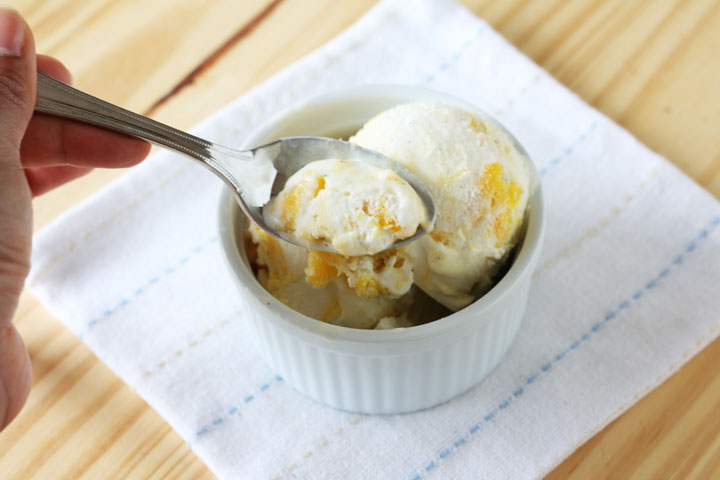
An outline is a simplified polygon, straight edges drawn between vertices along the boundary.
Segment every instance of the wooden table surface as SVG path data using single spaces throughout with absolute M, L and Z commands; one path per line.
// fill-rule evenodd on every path
M 71 69 L 77 87 L 180 128 L 188 128 L 255 85 L 338 34 L 371 7 L 376 0 L 217 0 L 213 1 L 141 0 L 17 0 L 9 2 L 25 16 L 35 33 L 38 51 L 58 57 Z M 667 158 L 716 196 L 720 198 L 720 3 L 715 0 L 466 0 L 462 1 L 556 78 Z M 210 472 L 166 422 L 25 292 L 15 319 L 32 357 L 35 384 L 24 411 L 0 436 L 0 477 L 10 479 L 53 478 L 214 478 Z M 553 471 L 548 478 L 720 478 L 720 340 L 716 340 L 663 384 L 598 433 Z M 35 225 L 40 226 L 123 172 L 100 171 L 35 201 Z

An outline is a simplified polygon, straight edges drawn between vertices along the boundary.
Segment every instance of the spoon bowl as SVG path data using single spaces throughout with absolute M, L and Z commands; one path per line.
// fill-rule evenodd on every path
M 271 187 L 269 198 L 274 198 L 282 191 L 289 177 L 309 163 L 315 160 L 335 158 L 366 163 L 382 169 L 391 170 L 410 185 L 421 200 L 431 225 L 435 223 L 436 213 L 435 204 L 427 187 L 410 171 L 398 163 L 379 153 L 345 141 L 322 137 L 299 136 L 283 138 L 251 150 L 255 158 L 262 162 L 269 159 L 276 171 L 276 175 Z M 243 200 L 242 195 L 237 194 L 238 201 L 243 211 L 264 230 L 283 240 L 309 249 L 337 253 L 336 249 L 327 241 L 308 241 L 302 242 L 296 238 L 281 231 L 274 230 L 266 224 L 263 215 L 263 204 L 253 204 Z M 390 248 L 396 248 L 411 242 L 428 232 L 421 225 L 412 236 L 396 241 Z
M 122 108 L 75 89 L 42 73 L 37 73 L 37 98 L 35 111 L 89 123 L 143 139 L 157 145 L 183 154 L 198 161 L 228 184 L 233 190 L 237 201 L 244 213 L 268 233 L 287 242 L 311 249 L 338 253 L 330 243 L 322 241 L 302 242 L 267 225 L 263 217 L 263 207 L 283 189 L 288 178 L 310 162 L 333 158 L 368 163 L 380 168 L 392 170 L 412 187 L 422 202 L 431 225 L 435 222 L 436 210 L 432 196 L 424 184 L 405 168 L 381 154 L 344 141 L 321 137 L 293 137 L 285 138 L 248 150 L 241 151 L 213 143 Z M 421 225 L 412 236 L 398 241 L 387 248 L 395 248 L 415 240 L 427 232 Z

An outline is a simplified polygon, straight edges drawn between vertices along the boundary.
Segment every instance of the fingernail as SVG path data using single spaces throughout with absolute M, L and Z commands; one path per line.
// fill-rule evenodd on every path
M 4 6 L 0 8 L 0 56 L 3 55 L 17 56 L 21 55 L 25 34 L 25 26 L 24 22 L 16 11 L 10 8 Z

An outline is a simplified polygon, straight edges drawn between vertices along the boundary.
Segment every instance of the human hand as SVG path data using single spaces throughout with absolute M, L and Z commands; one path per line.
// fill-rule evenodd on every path
M 89 172 L 94 167 L 114 168 L 131 166 L 141 161 L 148 153 L 150 145 L 142 141 L 87 125 L 33 113 L 35 103 L 36 71 L 41 71 L 66 83 L 70 83 L 70 74 L 60 62 L 50 57 L 35 54 L 33 37 L 27 25 L 17 12 L 0 8 L 0 431 L 19 413 L 29 392 L 31 383 L 31 366 L 28 353 L 16 329 L 11 323 L 25 279 L 29 273 L 32 229 L 31 197 L 41 194 Z

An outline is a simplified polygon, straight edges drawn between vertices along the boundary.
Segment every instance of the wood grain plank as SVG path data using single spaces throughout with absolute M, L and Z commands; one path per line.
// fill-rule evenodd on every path
M 268 4 L 229 39 L 202 62 L 164 95 L 143 112 L 143 115 L 152 116 L 157 109 L 168 100 L 173 97 L 182 89 L 193 82 L 197 77 L 210 68 L 234 46 L 250 33 L 268 17 L 282 0 L 274 0 Z
M 153 116 L 181 128 L 187 128 L 336 35 L 372 6 L 373 0 L 346 2 L 302 0 L 262 0 L 202 2 L 184 1 L 99 0 L 91 2 L 26 0 L 11 2 L 30 19 L 40 49 L 57 55 L 71 67 L 79 87 L 141 112 L 157 104 Z M 591 0 L 465 0 L 466 5 L 567 86 L 664 155 L 720 197 L 720 101 L 715 93 L 720 71 L 720 9 L 713 0 L 651 0 L 595 2 Z M 155 478 L 210 478 L 214 477 L 161 418 L 28 295 L 24 293 L 15 321 L 30 351 L 36 376 L 29 403 L 13 424 L 0 435 L 0 470 L 5 478 Z M 720 426 L 716 414 L 720 392 L 720 341 L 715 341 L 670 379 L 587 442 L 547 478 L 720 478 Z M 102 171 L 35 201 L 36 226 L 42 225 L 116 176 L 118 172 Z
M 713 91 L 717 89 L 717 80 L 720 76 L 720 63 L 717 59 L 720 43 L 717 32 L 720 32 L 720 4 L 711 1 L 712 7 L 704 9 L 694 16 L 692 29 L 687 28 L 674 51 L 668 52 L 667 57 L 659 67 L 652 81 L 648 82 L 628 104 L 619 118 L 620 123 L 632 131 L 643 141 L 653 144 L 655 150 L 671 159 L 675 164 L 716 196 L 720 198 L 720 191 L 717 187 L 718 173 L 716 160 L 720 155 L 720 138 L 717 134 L 720 127 L 717 98 Z M 665 141 L 657 141 L 661 124 L 665 125 Z M 704 62 L 698 59 L 713 57 L 715 59 Z
M 225 52 L 212 67 L 196 75 L 193 82 L 176 91 L 172 101 L 158 106 L 152 113 L 159 121 L 174 122 L 184 128 L 188 127 L 217 110 L 230 101 L 323 44 L 349 26 L 372 6 L 377 0 L 356 0 L 350 3 L 342 3 L 326 0 L 312 2 L 293 0 L 286 0 L 274 9 L 268 19 Z M 299 23 L 298 18 L 306 19 Z
M 151 2 L 139 0 L 89 2 L 55 1 L 47 1 L 43 8 L 28 13 L 27 20 L 37 35 L 37 50 L 55 56 L 64 62 L 74 74 L 79 88 L 135 111 L 145 111 L 162 95 L 166 93 L 170 81 L 183 78 L 231 37 L 239 27 L 251 21 L 268 3 L 264 0 L 245 0 L 241 6 L 231 0 L 209 2 L 158 0 Z M 17 2 L 16 7 L 23 13 L 23 2 Z

